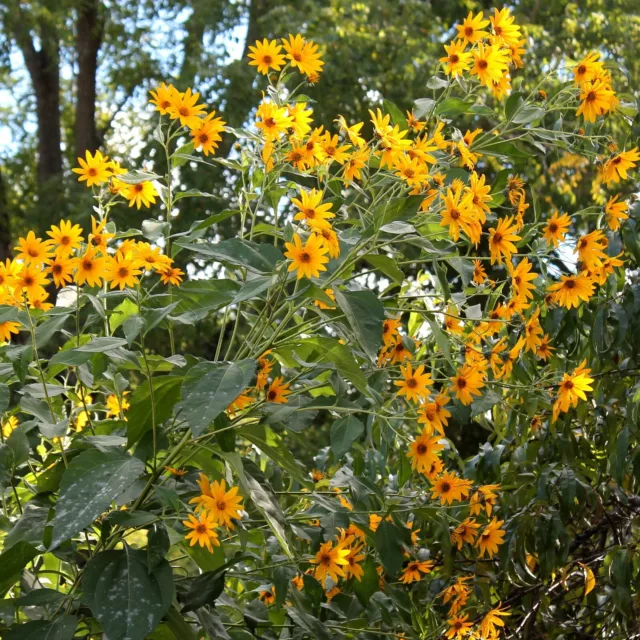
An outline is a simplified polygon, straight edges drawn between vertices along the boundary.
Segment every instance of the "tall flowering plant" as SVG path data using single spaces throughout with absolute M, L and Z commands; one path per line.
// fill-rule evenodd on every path
M 99 151 L 78 159 L 77 173 L 96 198 L 90 229 L 63 219 L 40 238 L 32 231 L 18 241 L 15 258 L 0 266 L 0 477 L 1 497 L 0 618 L 7 638 L 39 637 L 178 638 L 409 637 L 434 638 L 563 637 L 586 630 L 608 638 L 631 628 L 636 579 L 634 509 L 637 505 L 635 440 L 637 352 L 629 325 L 638 310 L 633 262 L 640 253 L 625 183 L 640 157 L 626 132 L 629 109 L 614 92 L 615 76 L 595 52 L 567 67 L 563 86 L 547 96 L 544 77 L 536 88 L 513 90 L 527 41 L 506 7 L 490 16 L 468 14 L 441 58 L 443 73 L 429 80 L 430 97 L 420 98 L 406 114 L 388 101 L 370 111 L 370 122 L 349 122 L 338 114 L 333 127 L 314 126 L 311 94 L 322 75 L 320 47 L 300 36 L 255 42 L 248 57 L 265 83 L 264 95 L 247 130 L 232 130 L 192 92 L 163 83 L 150 94 L 159 121 L 152 135 L 162 152 L 151 168 L 131 171 Z M 516 169 L 524 163 L 575 161 L 580 156 L 593 165 L 594 205 L 580 211 L 549 211 L 543 181 L 527 186 Z M 173 228 L 184 199 L 208 196 L 179 186 L 185 165 L 205 172 L 214 162 L 224 165 L 231 195 L 228 208 L 179 233 Z M 215 353 L 182 353 L 181 328 L 206 321 L 216 326 Z M 128 205 L 145 212 L 137 229 L 117 230 L 111 212 Z M 239 139 L 231 159 L 215 157 L 223 134 Z M 237 237 L 219 237 L 224 219 L 237 218 Z

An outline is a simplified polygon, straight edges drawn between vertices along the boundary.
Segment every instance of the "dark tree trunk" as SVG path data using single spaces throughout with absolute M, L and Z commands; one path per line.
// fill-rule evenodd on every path
M 12 257 L 12 241 L 10 219 L 8 208 L 7 195 L 4 177 L 0 169 L 0 261 L 4 262 L 8 258 Z
M 101 47 L 104 27 L 101 15 L 101 0 L 80 0 L 78 8 L 76 27 L 76 49 L 78 66 L 76 104 L 74 133 L 75 137 L 75 155 L 83 158 L 86 150 L 93 152 L 100 146 L 100 139 L 98 134 L 95 114 L 96 96 L 96 78 L 98 63 L 98 54 Z
M 14 30 L 17 44 L 21 50 L 30 76 L 36 99 L 36 109 L 38 129 L 38 183 L 42 189 L 51 178 L 58 177 L 62 172 L 60 94 L 60 81 L 59 38 L 55 25 L 43 18 L 35 25 L 38 32 L 40 48 L 36 48 L 30 32 L 30 21 L 22 10 L 18 8 Z

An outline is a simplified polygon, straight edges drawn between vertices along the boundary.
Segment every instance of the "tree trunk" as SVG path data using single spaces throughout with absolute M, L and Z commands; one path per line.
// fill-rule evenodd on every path
M 42 193 L 47 182 L 52 178 L 60 176 L 62 172 L 60 94 L 60 78 L 59 39 L 55 24 L 45 19 L 40 19 L 34 27 L 37 28 L 40 48 L 36 48 L 30 32 L 30 20 L 22 9 L 17 9 L 17 21 L 13 25 L 16 41 L 22 52 L 30 77 L 36 98 L 36 110 L 38 129 L 38 181 Z
M 4 262 L 8 258 L 12 258 L 12 241 L 10 219 L 8 208 L 7 195 L 4 177 L 0 169 L 0 261 Z
M 102 42 L 104 24 L 100 15 L 101 5 L 100 0 L 80 0 L 76 24 L 76 50 L 78 65 L 76 105 L 74 133 L 75 137 L 75 156 L 84 157 L 86 149 L 93 152 L 100 146 L 100 140 L 97 129 L 95 113 L 96 97 L 96 78 L 98 63 L 98 55 Z

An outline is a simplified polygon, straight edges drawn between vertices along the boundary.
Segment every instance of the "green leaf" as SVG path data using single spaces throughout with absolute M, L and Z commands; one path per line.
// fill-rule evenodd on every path
M 401 130 L 407 129 L 407 122 L 405 117 L 401 110 L 392 102 L 385 99 L 383 102 L 383 110 L 387 113 L 391 115 L 391 118 L 394 125 L 398 125 Z
M 396 283 L 401 285 L 404 280 L 404 274 L 393 259 L 387 256 L 381 255 L 366 255 L 365 258 L 373 267 L 377 269 Z
M 372 360 L 376 360 L 382 341 L 382 327 L 385 317 L 384 306 L 376 294 L 371 291 L 342 292 L 336 288 L 335 293 L 337 303 L 346 316 L 349 323 L 359 343 Z
M 127 184 L 138 184 L 142 182 L 157 180 L 161 178 L 161 176 L 157 174 L 145 171 L 139 170 L 134 170 L 125 174 L 117 176 L 118 180 Z
M 422 98 L 414 101 L 414 116 L 419 119 L 428 114 L 431 115 L 432 110 L 436 104 L 435 100 L 428 98 Z
M 152 429 L 153 419 L 151 408 L 151 397 L 149 381 L 145 379 L 135 390 L 132 394 L 130 400 L 131 407 L 128 413 L 127 430 L 128 443 L 126 447 L 131 447 L 148 431 Z M 155 415 L 157 424 L 161 424 L 172 415 L 173 408 L 180 398 L 181 387 L 184 380 L 182 376 L 167 375 L 160 377 L 152 378 L 155 403 Z
M 240 302 L 258 297 L 263 293 L 268 290 L 273 281 L 273 276 L 269 275 L 270 276 L 259 276 L 244 283 L 241 288 L 232 301 L 234 304 Z
M 4 383 L 0 383 L 0 414 L 4 413 L 9 406 L 10 398 L 11 393 L 8 385 Z
M 540 119 L 544 116 L 545 110 L 534 105 L 526 105 L 518 110 L 513 119 L 513 123 L 520 124 L 526 124 Z
M 238 435 L 248 440 L 258 447 L 258 449 L 271 459 L 275 464 L 288 472 L 291 476 L 303 485 L 308 485 L 309 481 L 306 468 L 299 463 L 294 456 L 285 446 L 281 437 L 264 424 L 249 424 L 237 430 Z
M 196 321 L 205 318 L 211 311 L 215 311 L 231 303 L 241 286 L 238 282 L 227 279 L 208 281 L 200 280 L 185 283 L 174 291 L 174 299 L 180 303 L 171 319 L 186 324 L 192 324 Z
M 436 342 L 446 359 L 453 365 L 453 362 L 451 356 L 449 344 L 449 340 L 436 321 L 427 314 L 426 319 L 430 326 L 433 335 Z
M 57 605 L 66 598 L 66 594 L 60 592 L 54 589 L 42 588 L 37 588 L 25 595 L 15 599 L 14 602 L 17 606 L 44 606 L 53 604 Z
M 386 573 L 393 578 L 401 569 L 403 562 L 402 541 L 405 533 L 392 523 L 383 520 L 378 527 L 374 535 L 375 543 Z
M 455 97 L 451 97 L 442 101 L 436 108 L 435 113 L 446 118 L 450 118 L 468 112 L 473 103 Z
M 112 502 L 119 496 L 144 472 L 144 463 L 140 460 L 118 451 L 102 452 L 96 449 L 91 449 L 77 456 L 71 461 L 62 478 L 59 497 L 56 506 L 56 512 L 53 524 L 53 535 L 50 547 L 54 548 L 80 531 L 93 523 L 95 519 L 107 510 Z
M 195 437 L 200 435 L 213 421 L 222 412 L 248 387 L 255 373 L 256 361 L 249 359 L 233 363 L 223 363 L 203 362 L 190 369 L 184 379 L 181 392 L 181 401 L 177 407 L 181 418 L 188 423 Z
M 353 589 L 361 604 L 366 607 L 373 594 L 379 590 L 379 577 L 376 568 L 376 564 L 372 557 L 368 557 L 363 564 L 364 575 L 362 576 L 360 581 L 353 581 Z
M 487 142 L 484 140 L 476 145 L 472 146 L 472 151 L 477 151 L 485 155 L 500 157 L 515 160 L 526 160 L 532 157 L 532 154 L 522 150 L 513 143 L 508 141 L 495 140 L 495 141 L 487 138 Z
M 330 435 L 331 441 L 331 448 L 337 461 L 344 456 L 351 448 L 354 442 L 361 436 L 365 429 L 364 425 L 359 419 L 351 414 L 332 423 Z
M 105 551 L 96 555 L 87 565 L 83 577 L 83 600 L 103 627 L 106 636 L 111 640 L 143 640 L 145 636 L 153 631 L 171 605 L 174 594 L 174 587 L 171 567 L 165 559 L 153 569 L 149 568 L 146 561 L 146 551 L 133 549 L 127 546 L 121 551 Z
M 489 389 L 482 395 L 480 397 L 476 397 L 471 405 L 471 418 L 473 418 L 488 411 L 499 402 L 503 399 L 500 394 L 493 390 Z
M 30 561 L 38 555 L 38 552 L 34 546 L 25 541 L 20 541 L 12 547 L 4 551 L 0 556 L 0 597 L 3 597 L 10 588 L 21 578 L 23 570 Z
M 72 615 L 63 615 L 50 622 L 43 620 L 37 620 L 14 626 L 3 636 L 4 640 L 71 640 L 77 627 L 78 619 Z
M 178 167 L 184 165 L 188 161 L 188 157 L 194 150 L 194 145 L 193 141 L 191 141 L 181 146 L 172 154 L 171 159 L 171 164 L 172 168 Z
M 178 242 L 177 244 L 202 256 L 219 261 L 223 263 L 243 267 L 261 273 L 271 273 L 277 263 L 284 260 L 283 254 L 271 244 L 264 243 L 260 244 L 238 238 L 215 243 L 207 243 L 191 244 Z
M 317 347 L 321 358 L 326 361 L 332 362 L 343 377 L 351 381 L 358 390 L 364 394 L 368 394 L 367 385 L 367 380 L 354 358 L 351 350 L 345 345 L 332 338 L 318 337 L 304 340 L 301 344 L 312 344 Z
M 50 360 L 50 364 L 61 364 L 77 366 L 88 362 L 95 353 L 105 353 L 127 345 L 127 339 L 108 337 L 99 337 L 93 339 L 88 343 L 79 347 L 61 351 L 55 354 Z
M 268 493 L 264 486 L 259 482 L 246 470 L 242 459 L 238 453 L 221 453 L 222 457 L 231 465 L 239 479 L 241 485 L 256 507 L 262 514 L 286 555 L 291 559 L 294 557 L 286 538 L 285 526 L 286 520 L 278 501 Z
M 66 313 L 55 315 L 47 319 L 46 321 L 38 325 L 35 331 L 36 342 L 39 349 L 43 347 L 51 340 L 51 338 L 60 331 L 69 317 L 69 312 L 64 312 Z
M 109 319 L 109 326 L 112 334 L 130 317 L 138 313 L 139 310 L 137 305 L 127 298 L 116 307 L 114 309 Z

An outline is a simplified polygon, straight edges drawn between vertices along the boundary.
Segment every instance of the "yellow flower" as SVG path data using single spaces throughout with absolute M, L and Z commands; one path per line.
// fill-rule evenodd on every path
M 288 271 L 297 271 L 297 279 L 301 279 L 302 277 L 313 278 L 319 277 L 321 271 L 326 271 L 325 264 L 329 262 L 329 258 L 325 255 L 329 252 L 323 241 L 316 234 L 311 234 L 303 246 L 300 236 L 294 233 L 293 238 L 293 243 L 286 242 L 285 246 L 287 250 L 284 255 L 291 260 L 291 264 L 289 264 Z
M 88 246 L 84 254 L 74 259 L 73 261 L 76 272 L 74 280 L 76 284 L 80 285 L 87 284 L 90 286 L 101 286 L 104 277 L 107 269 L 107 258 L 99 257 L 94 247 Z
M 36 237 L 33 231 L 29 231 L 25 239 L 21 237 L 18 240 L 18 245 L 14 248 L 17 254 L 15 259 L 24 261 L 25 264 L 39 267 L 49 262 L 52 255 L 49 246 L 49 242 Z
M 467 622 L 468 614 L 460 616 L 456 615 L 446 621 L 450 628 L 445 632 L 445 637 L 451 640 L 462 638 L 469 636 L 473 623 L 471 622 Z
M 611 182 L 618 182 L 620 178 L 627 180 L 628 175 L 627 171 L 632 168 L 635 168 L 637 162 L 640 158 L 637 147 L 634 147 L 632 150 L 621 152 L 615 155 L 604 163 L 601 171 L 603 182 L 608 185 Z
M 467 518 L 457 526 L 451 534 L 450 539 L 451 539 L 451 543 L 457 546 L 458 550 L 461 550 L 464 543 L 473 544 L 476 537 L 476 531 L 480 528 L 480 524 L 475 522 L 475 518 Z
M 295 220 L 303 220 L 309 223 L 319 220 L 325 221 L 336 216 L 331 212 L 332 204 L 328 203 L 321 204 L 323 192 L 312 188 L 310 191 L 301 190 L 300 198 L 292 198 L 291 202 L 299 211 L 294 217 Z
M 215 117 L 216 112 L 214 111 L 205 116 L 204 118 L 200 119 L 196 127 L 191 128 L 190 133 L 195 149 L 201 149 L 205 156 L 215 153 L 219 143 L 222 139 L 221 134 L 226 124 L 220 117 Z
M 131 254 L 123 255 L 118 252 L 115 257 L 111 258 L 108 263 L 105 275 L 105 278 L 110 284 L 111 289 L 118 287 L 122 290 L 126 287 L 133 288 L 139 283 L 138 277 L 141 273 L 138 263 L 133 259 Z
M 547 222 L 544 229 L 544 236 L 548 244 L 557 247 L 564 238 L 571 224 L 571 218 L 566 214 L 560 214 L 556 211 L 553 215 Z
M 483 264 L 481 260 L 475 259 L 474 261 L 473 282 L 479 285 L 483 284 L 487 277 L 487 275 Z
M 607 224 L 612 231 L 617 231 L 620 227 L 620 221 L 628 219 L 628 211 L 629 205 L 627 201 L 617 202 L 620 195 L 616 195 L 609 198 L 605 206 L 605 213 L 607 217 Z
M 450 388 L 455 392 L 457 397 L 463 405 L 468 406 L 473 402 L 473 395 L 481 396 L 479 389 L 485 386 L 483 375 L 475 366 L 465 364 L 451 379 L 452 384 Z
M 561 281 L 550 286 L 546 289 L 551 292 L 551 300 L 555 303 L 568 309 L 579 306 L 582 301 L 587 302 L 592 296 L 594 292 L 594 283 L 592 278 L 588 276 L 586 270 L 579 274 L 568 276 L 561 276 Z
M 126 397 L 130 393 L 126 391 L 122 393 L 121 398 L 114 394 L 109 395 L 106 399 L 105 403 L 107 408 L 107 417 L 113 417 L 119 419 L 123 416 L 121 415 L 131 407 Z
M 361 122 L 349 126 L 343 116 L 338 116 L 338 118 L 334 121 L 338 123 L 340 131 L 348 136 L 352 144 L 358 147 L 362 147 L 366 145 L 366 141 L 360 136 L 360 131 L 365 123 Z
M 525 256 L 514 268 L 511 262 L 507 262 L 507 266 L 511 277 L 511 284 L 516 296 L 528 299 L 533 297 L 532 291 L 535 291 L 535 286 L 531 282 L 538 277 L 538 273 L 532 272 L 532 265 Z
M 455 27 L 458 32 L 458 37 L 463 39 L 467 43 L 473 44 L 489 36 L 488 32 L 483 29 L 489 25 L 489 20 L 482 19 L 484 18 L 483 12 L 479 12 L 475 17 L 470 10 L 468 15 L 462 24 Z
M 78 162 L 81 167 L 71 169 L 74 173 L 79 174 L 79 181 L 86 181 L 88 188 L 96 185 L 100 185 L 108 181 L 112 174 L 107 157 L 102 155 L 100 151 L 96 150 L 93 156 L 88 149 L 85 154 L 85 159 L 78 158 Z
M 495 45 L 487 45 L 480 43 L 472 53 L 474 60 L 474 64 L 470 71 L 471 75 L 477 75 L 481 83 L 490 87 L 492 83 L 500 83 L 503 73 L 508 72 L 509 56 L 508 51 Z
M 14 295 L 19 297 L 23 294 L 27 295 L 28 300 L 32 303 L 35 301 L 44 299 L 48 296 L 45 288 L 49 283 L 43 270 L 33 265 L 25 264 L 14 281 Z
M 369 529 L 374 532 L 377 531 L 377 530 L 379 526 L 382 521 L 382 517 L 377 514 L 369 514 Z
M 314 300 L 314 305 L 323 310 L 332 309 L 336 309 L 335 305 L 330 305 L 321 300 L 316 299 L 318 300 Z M 333 290 L 329 288 L 324 290 L 324 292 L 331 300 L 335 301 L 335 296 Z
M 157 87 L 155 91 L 149 91 L 152 97 L 149 101 L 152 104 L 156 105 L 156 111 L 159 111 L 161 115 L 168 115 L 169 111 L 169 108 L 174 100 L 178 92 L 176 88 L 171 83 L 168 87 L 164 82 Z
M 108 242 L 114 237 L 114 234 L 105 232 L 106 218 L 98 223 L 92 215 L 92 231 L 89 237 L 89 243 L 93 248 L 106 255 Z
M 600 53 L 596 51 L 590 53 L 584 58 L 573 68 L 574 80 L 575 84 L 579 85 L 586 82 L 595 80 L 604 70 L 603 63 L 599 61 Z
M 578 253 L 580 261 L 584 264 L 584 269 L 591 270 L 601 266 L 603 260 L 607 258 L 605 250 L 608 246 L 608 242 L 602 230 L 595 230 L 579 238 L 575 248 L 574 253 Z
M 491 559 L 498 551 L 498 547 L 504 543 L 505 531 L 501 527 L 504 523 L 504 521 L 499 521 L 494 517 L 478 537 L 475 546 L 479 548 L 479 558 L 482 558 L 486 553 Z
M 369 149 L 367 147 L 363 147 L 350 154 L 344 165 L 344 178 L 345 182 L 352 181 L 355 179 L 361 179 L 361 172 L 367 165 L 370 155 Z
M 145 181 L 136 184 L 128 185 L 123 194 L 124 197 L 129 200 L 129 206 L 131 207 L 136 206 L 139 211 L 142 205 L 149 207 L 155 203 L 158 193 L 152 181 Z
M 9 416 L 6 420 L 2 422 L 2 434 L 5 439 L 9 437 L 13 431 L 17 428 L 19 424 L 18 419 L 14 416 Z
M 509 616 L 510 614 L 507 610 L 500 607 L 491 610 L 484 616 L 480 624 L 480 632 L 483 638 L 497 638 L 500 633 L 500 628 L 504 627 L 504 622 L 500 616 Z
M 201 511 L 199 518 L 191 514 L 188 515 L 188 520 L 183 521 L 184 525 L 193 530 L 185 535 L 185 540 L 190 540 L 190 546 L 194 546 L 197 542 L 201 547 L 205 547 L 211 552 L 213 552 L 212 544 L 215 546 L 220 546 L 217 532 L 215 530 L 216 522 L 212 515 L 205 511 Z
M 613 108 L 617 103 L 617 99 L 614 92 L 609 85 L 598 79 L 597 80 L 586 82 L 582 85 L 579 98 L 582 101 L 576 112 L 577 116 L 582 115 L 586 122 L 595 122 L 598 116 L 605 114 Z
M 346 577 L 344 567 L 349 564 L 347 558 L 350 553 L 350 549 L 345 549 L 339 546 L 334 547 L 332 541 L 327 541 L 321 545 L 314 558 L 310 560 L 311 564 L 317 565 L 314 572 L 315 578 L 325 585 L 328 578 L 337 583 L 339 577 Z
M 275 587 L 272 587 L 267 590 L 261 591 L 259 593 L 259 600 L 262 600 L 266 606 L 270 606 L 274 604 L 276 599 L 275 592 Z
M 470 511 L 471 515 L 481 514 L 484 508 L 488 516 L 491 516 L 492 511 L 498 497 L 498 494 L 494 492 L 500 488 L 500 484 L 492 484 L 490 485 L 484 485 L 480 486 L 470 499 Z
M 497 263 L 502 264 L 503 255 L 506 260 L 510 260 L 512 254 L 517 253 L 517 248 L 513 243 L 518 241 L 522 238 L 516 234 L 512 215 L 498 220 L 497 227 L 489 229 L 489 244 L 491 256 L 491 264 Z
M 56 256 L 47 269 L 47 272 L 51 274 L 57 288 L 63 287 L 73 279 L 73 267 L 74 263 L 73 260 L 62 256 Z
M 74 250 L 79 248 L 83 240 L 81 227 L 77 224 L 72 225 L 71 221 L 66 221 L 62 220 L 59 224 L 59 226 L 53 225 L 47 233 L 51 238 L 51 243 L 57 245 L 55 251 L 55 255 L 63 258 L 67 258 L 72 254 Z
M 171 104 L 166 111 L 171 119 L 180 121 L 181 126 L 187 127 L 191 129 L 198 127 L 201 118 L 204 114 L 206 110 L 206 105 L 202 104 L 196 104 L 201 94 L 193 93 L 189 87 L 184 93 L 177 92 L 171 96 Z
M 441 436 L 431 437 L 433 431 L 425 427 L 420 436 L 411 442 L 407 456 L 410 460 L 412 469 L 416 470 L 420 473 L 426 473 L 429 469 L 433 461 L 438 457 L 438 453 L 444 449 L 444 445 L 440 443 Z
M 404 569 L 400 578 L 400 582 L 407 584 L 421 580 L 422 576 L 422 573 L 426 574 L 430 573 L 435 563 L 431 560 L 423 561 L 414 560 L 409 562 Z
M 162 283 L 166 285 L 170 284 L 175 286 L 179 286 L 183 279 L 184 273 L 181 269 L 174 267 L 164 267 L 159 270 Z
M 279 71 L 285 63 L 284 55 L 282 55 L 282 46 L 278 45 L 276 40 L 269 41 L 266 37 L 261 43 L 258 39 L 255 43 L 255 46 L 249 46 L 249 52 L 248 56 L 250 59 L 249 65 L 256 66 L 259 73 L 267 75 L 270 69 Z
M 437 478 L 431 490 L 433 499 L 439 498 L 442 504 L 451 504 L 455 501 L 460 501 L 468 497 L 471 485 L 471 481 L 460 478 L 455 472 L 446 472 Z
M 552 352 L 555 348 L 550 346 L 550 336 L 547 334 L 545 334 L 542 339 L 540 344 L 537 349 L 536 356 L 541 359 L 546 361 L 550 357 Z
M 515 19 L 510 13 L 510 9 L 506 7 L 500 10 L 494 7 L 494 15 L 490 17 L 493 35 L 492 42 L 497 42 L 508 47 L 518 46 L 521 37 L 520 26 L 513 24 Z
M 429 386 L 434 383 L 429 373 L 424 373 L 424 365 L 418 366 L 414 372 L 410 361 L 405 366 L 400 367 L 404 380 L 395 381 L 394 385 L 400 387 L 397 393 L 398 396 L 405 396 L 407 400 L 417 403 L 428 395 L 429 391 Z
M 465 51 L 466 45 L 464 41 L 463 40 L 453 41 L 448 45 L 443 45 L 447 55 L 438 60 L 445 64 L 445 73 L 452 76 L 454 78 L 466 71 L 469 71 L 472 53 Z
M 270 402 L 281 404 L 289 403 L 287 397 L 291 392 L 289 389 L 290 383 L 284 383 L 283 377 L 276 377 L 269 387 L 266 393 L 266 400 Z
M 288 40 L 283 38 L 282 42 L 287 54 L 287 58 L 290 62 L 291 66 L 298 69 L 307 76 L 313 76 L 319 74 L 322 70 L 324 63 L 320 58 L 318 51 L 318 45 L 306 40 L 299 34 L 294 37 L 291 33 Z
M 219 524 L 225 526 L 229 529 L 234 529 L 232 519 L 241 519 L 240 511 L 243 510 L 242 498 L 238 495 L 238 487 L 231 487 L 227 492 L 224 479 L 220 481 L 215 481 L 210 485 L 209 490 L 210 495 L 204 495 L 202 504 L 213 520 Z
M 587 400 L 586 392 L 594 390 L 591 385 L 595 379 L 590 377 L 591 369 L 586 368 L 586 359 L 574 371 L 572 374 L 565 373 L 562 380 L 559 385 L 557 402 L 558 408 L 561 412 L 568 412 L 570 408 L 577 406 L 579 400 Z
M 258 108 L 256 116 L 256 127 L 261 130 L 266 141 L 270 142 L 278 139 L 293 125 L 293 118 L 289 115 L 287 107 L 279 107 L 271 102 L 262 102 Z
M 10 321 L 0 322 L 0 344 L 11 341 L 11 334 L 19 334 L 20 324 L 15 322 Z

